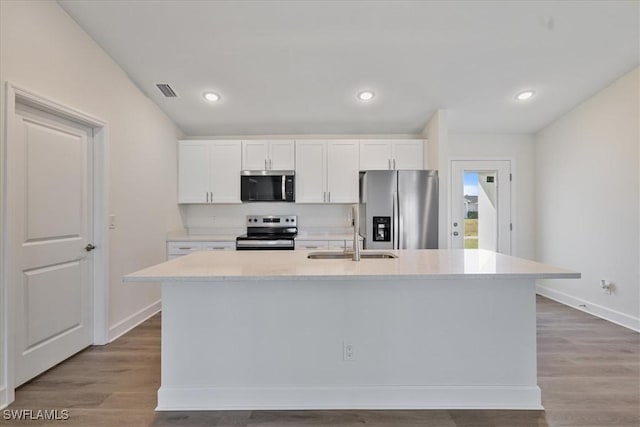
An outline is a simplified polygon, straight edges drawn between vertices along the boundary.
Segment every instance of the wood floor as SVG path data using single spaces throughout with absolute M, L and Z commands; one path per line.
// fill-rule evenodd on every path
M 453 427 L 458 426 L 496 427 L 563 426 L 640 427 L 640 335 L 631 331 L 538 296 L 538 348 L 539 378 L 545 411 L 326 411 L 244 411 L 222 412 L 154 412 L 160 376 L 160 317 L 156 316 L 110 345 L 89 348 L 19 388 L 16 393 L 16 400 L 8 409 L 68 409 L 70 418 L 66 421 L 5 421 L 0 410 L 0 425 L 105 426 L 248 426 L 256 427 L 333 426 L 349 427 L 354 426 L 384 427 L 421 426 Z

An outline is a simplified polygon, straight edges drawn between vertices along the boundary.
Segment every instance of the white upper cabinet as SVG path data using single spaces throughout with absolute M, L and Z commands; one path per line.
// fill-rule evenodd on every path
M 424 169 L 424 140 L 397 140 L 391 142 L 392 150 L 392 162 L 395 170 L 407 170 Z
M 178 153 L 179 160 L 178 169 L 178 203 L 207 203 L 209 196 L 210 187 L 209 169 L 209 152 L 210 150 L 208 141 L 180 141 Z
M 264 170 L 268 169 L 269 149 L 269 142 L 261 140 L 252 140 L 248 141 L 242 141 L 241 145 L 242 147 L 242 170 Z
M 241 203 L 240 194 L 241 151 L 241 145 L 236 141 L 214 141 L 211 147 L 210 156 L 210 186 L 211 192 L 210 203 Z
M 238 141 L 226 141 L 222 140 L 208 141 L 180 141 L 178 151 L 179 159 L 178 178 L 179 182 L 178 189 L 178 203 L 240 203 L 241 146 Z
M 326 141 L 308 140 L 296 141 L 296 170 L 295 181 L 296 203 L 324 203 L 326 200 Z
M 352 140 L 304 140 L 296 142 L 296 203 L 358 203 L 359 187 L 359 168 L 358 141 Z
M 358 141 L 350 140 L 333 140 L 327 142 L 327 182 L 328 202 L 333 203 L 357 203 L 359 200 L 359 148 Z
M 242 140 L 242 170 L 294 170 L 295 154 L 295 145 L 293 140 Z
M 424 140 L 360 140 L 360 170 L 391 170 L 414 169 L 423 169 L 424 165 Z

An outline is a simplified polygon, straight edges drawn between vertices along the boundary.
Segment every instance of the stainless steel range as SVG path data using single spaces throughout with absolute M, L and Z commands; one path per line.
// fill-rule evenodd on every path
M 297 216 L 293 215 L 270 215 L 266 216 L 258 215 L 247 216 L 247 233 L 236 238 L 236 250 L 291 250 L 295 249 L 295 237 L 298 231 L 297 224 Z

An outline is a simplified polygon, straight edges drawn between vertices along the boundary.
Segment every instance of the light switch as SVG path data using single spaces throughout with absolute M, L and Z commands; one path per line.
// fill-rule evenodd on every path
M 114 214 L 110 214 L 109 217 L 109 229 L 115 229 L 116 227 L 116 218 Z

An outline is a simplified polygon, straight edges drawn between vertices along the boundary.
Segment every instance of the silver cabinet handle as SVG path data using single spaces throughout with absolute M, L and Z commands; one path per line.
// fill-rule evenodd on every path
M 393 168 L 395 171 L 396 167 L 396 161 L 397 160 L 393 159 Z
M 269 169 L 273 169 L 272 163 L 272 159 L 269 159 Z
M 210 192 L 210 202 L 213 203 L 213 192 Z
M 326 202 L 326 192 L 323 192 L 323 202 Z
M 315 249 L 319 248 L 319 246 L 315 245 L 305 245 L 304 248 L 309 249 Z
M 209 192 L 206 192 L 206 202 L 209 203 Z
M 331 200 L 331 194 L 332 193 L 328 192 L 328 201 L 330 204 Z
M 388 168 L 389 170 L 393 169 L 391 167 L 391 159 L 388 159 Z
M 265 170 L 269 169 L 268 168 L 267 163 L 267 159 L 264 160 Z

